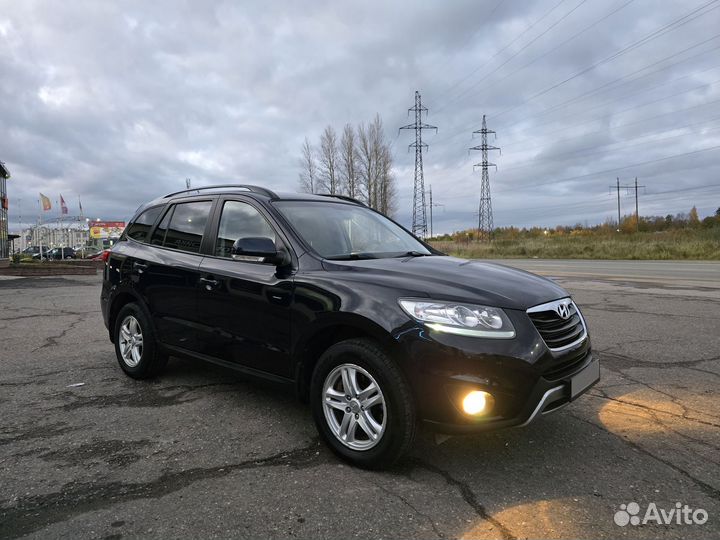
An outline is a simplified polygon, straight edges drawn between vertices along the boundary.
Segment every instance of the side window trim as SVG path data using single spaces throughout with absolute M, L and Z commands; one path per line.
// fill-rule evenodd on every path
M 215 242 L 213 233 L 216 229 L 215 224 L 219 217 L 220 209 L 222 206 L 219 196 L 211 198 L 212 204 L 207 222 L 206 223 L 199 254 L 204 256 L 211 255 L 214 251 L 214 242 Z
M 147 208 L 138 214 L 133 221 L 129 222 L 126 226 L 122 233 L 121 238 L 123 237 L 134 242 L 141 243 L 149 244 L 149 242 L 141 242 L 129 236 L 128 232 L 130 229 L 141 216 L 147 212 L 156 208 L 162 208 L 165 204 L 160 204 Z M 151 225 L 150 229 L 148 231 L 147 238 L 149 239 L 154 231 L 155 227 L 159 224 L 164 214 L 162 210 L 159 215 Z
M 152 240 L 155 233 L 160 224 L 164 221 L 165 217 L 168 217 L 168 223 L 172 218 L 172 214 L 176 205 L 175 204 L 167 205 L 166 211 L 162 213 L 160 217 L 153 226 L 149 234 L 150 238 L 149 244 L 158 247 L 163 247 L 163 246 L 167 232 L 167 228 L 160 243 L 161 244 L 153 244 Z

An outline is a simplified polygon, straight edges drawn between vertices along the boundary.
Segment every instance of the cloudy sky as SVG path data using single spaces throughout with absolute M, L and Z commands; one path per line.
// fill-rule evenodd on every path
M 480 176 L 472 167 L 480 158 L 467 152 L 484 113 L 502 151 L 491 156 L 498 168 L 490 173 L 496 226 L 598 223 L 616 214 L 616 200 L 607 187 L 619 176 L 625 184 L 637 177 L 646 188 L 640 198 L 642 214 L 678 213 L 696 204 L 702 217 L 720 207 L 720 0 L 589 0 L 405 2 L 374 1 L 352 2 L 169 2 L 45 2 L 0 0 L 0 158 L 10 170 L 11 228 L 36 220 L 38 191 L 56 200 L 61 192 L 75 215 L 79 197 L 88 218 L 127 219 L 143 201 L 184 187 L 186 176 L 196 185 L 230 182 L 256 183 L 287 191 L 297 191 L 300 147 L 304 136 L 316 141 L 324 126 L 367 121 L 379 112 L 393 146 L 399 197 L 398 220 L 410 225 L 414 154 L 406 152 L 413 134 L 396 129 L 410 121 L 406 114 L 418 89 L 439 133 L 424 133 L 430 151 L 424 156 L 426 187 L 431 184 L 435 203 L 435 233 L 463 229 L 476 223 Z M 632 212 L 634 199 L 623 192 L 623 210 Z

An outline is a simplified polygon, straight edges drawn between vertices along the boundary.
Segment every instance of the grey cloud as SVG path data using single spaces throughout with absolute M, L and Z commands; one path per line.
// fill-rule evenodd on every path
M 580 3 L 568 0 L 528 33 L 522 31 L 556 4 L 555 0 L 527 2 L 335 2 L 106 2 L 0 2 L 0 115 L 3 131 L 0 157 L 10 169 L 11 220 L 16 223 L 21 200 L 24 223 L 35 211 L 38 190 L 55 198 L 60 191 L 73 207 L 79 195 L 88 216 L 125 220 L 142 201 L 184 186 L 186 176 L 195 184 L 242 181 L 267 184 L 279 190 L 297 190 L 298 156 L 304 136 L 316 139 L 324 126 L 366 121 L 379 112 L 393 143 L 399 196 L 398 220 L 410 224 L 413 154 L 406 151 L 410 133 L 397 134 L 418 88 L 430 110 L 429 122 L 439 127 L 438 135 L 427 134 L 426 179 L 442 208 L 435 209 L 435 231 L 447 232 L 474 224 L 480 177 L 471 167 L 480 157 L 467 152 L 484 113 L 504 153 L 492 156 L 499 169 L 491 173 L 496 224 L 551 225 L 580 221 L 597 222 L 615 214 L 608 186 L 618 174 L 625 180 L 638 175 L 649 188 L 641 203 L 648 214 L 686 211 L 694 204 L 705 214 L 717 208 L 720 187 L 700 188 L 720 181 L 717 150 L 598 175 L 592 173 L 720 145 L 720 96 L 720 65 L 712 38 L 720 27 L 720 10 L 715 10 L 534 99 L 535 95 L 703 4 L 637 0 L 555 51 L 551 49 L 625 2 L 587 2 L 503 67 L 477 83 L 537 34 Z M 610 85 L 586 99 L 569 101 L 658 61 L 654 67 Z M 666 62 L 660 60 L 705 40 L 711 40 Z M 493 59 L 494 54 L 521 33 L 522 37 Z

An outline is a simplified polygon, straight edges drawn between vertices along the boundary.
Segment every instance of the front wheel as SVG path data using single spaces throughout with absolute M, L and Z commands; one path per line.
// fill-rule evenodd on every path
M 353 339 L 334 344 L 320 358 L 313 373 L 311 384 L 311 403 L 314 419 L 320 433 L 335 453 L 356 465 L 367 468 L 383 468 L 391 465 L 411 448 L 415 433 L 415 409 L 410 390 L 404 376 L 392 358 L 376 342 L 366 339 Z

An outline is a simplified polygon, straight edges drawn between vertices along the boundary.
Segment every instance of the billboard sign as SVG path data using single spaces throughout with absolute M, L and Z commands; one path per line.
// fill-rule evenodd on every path
M 101 239 L 116 238 L 120 236 L 125 227 L 125 222 L 120 221 L 118 222 L 112 222 L 96 221 L 90 223 L 90 237 L 94 239 Z

